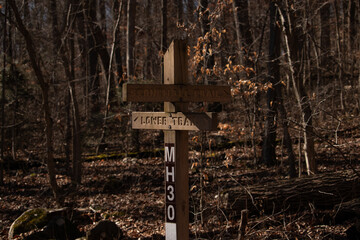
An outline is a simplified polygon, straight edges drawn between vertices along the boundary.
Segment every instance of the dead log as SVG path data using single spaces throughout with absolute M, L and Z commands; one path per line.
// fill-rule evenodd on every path
M 240 216 L 241 210 L 248 209 L 250 214 L 259 214 L 264 213 L 268 214 L 285 210 L 295 212 L 307 208 L 310 204 L 317 209 L 333 209 L 335 205 L 347 201 L 360 197 L 360 178 L 351 170 L 347 171 L 321 174 L 295 179 L 280 180 L 251 186 L 240 186 L 229 189 L 226 193 L 228 199 L 227 204 L 228 210 L 232 212 L 235 217 Z
M 360 221 L 360 198 L 356 199 L 354 199 L 350 201 L 346 202 L 341 202 L 343 203 L 338 204 L 334 207 L 335 215 L 335 222 L 336 224 L 340 224 L 346 221 L 354 219 L 359 219 Z

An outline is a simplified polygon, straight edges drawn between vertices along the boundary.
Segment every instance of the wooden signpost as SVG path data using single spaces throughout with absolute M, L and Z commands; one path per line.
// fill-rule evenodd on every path
M 188 156 L 188 130 L 196 130 L 211 131 L 217 129 L 217 119 L 215 113 L 188 113 L 188 102 L 227 102 L 231 101 L 230 86 L 187 85 L 188 81 L 186 46 L 185 42 L 180 40 L 174 40 L 164 56 L 164 85 L 142 84 L 125 84 L 123 88 L 123 100 L 131 102 L 164 102 L 164 112 L 132 112 L 132 127 L 135 129 L 155 129 L 164 130 L 165 160 L 165 224 L 166 240 L 189 240 L 189 181 L 188 173 L 189 169 Z

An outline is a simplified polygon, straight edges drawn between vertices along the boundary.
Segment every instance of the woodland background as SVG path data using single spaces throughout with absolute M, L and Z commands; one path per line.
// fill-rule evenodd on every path
M 205 103 L 191 105 L 192 111 L 220 111 L 219 131 L 212 133 L 191 133 L 191 171 L 194 179 L 191 188 L 197 198 L 194 209 L 202 213 L 206 184 L 217 178 L 232 182 L 234 174 L 242 180 L 238 187 L 263 181 L 293 178 L 302 178 L 306 175 L 318 175 L 350 170 L 358 183 L 360 91 L 360 0 L 279 0 L 275 1 L 253 0 L 169 0 L 63 0 L 1 0 L 0 4 L 1 80 L 0 122 L 1 126 L 0 181 L 3 201 L 12 185 L 21 188 L 24 179 L 38 177 L 40 186 L 51 186 L 46 194 L 49 206 L 82 205 L 72 197 L 89 185 L 89 173 L 94 178 L 99 177 L 102 164 L 110 167 L 119 166 L 112 174 L 123 177 L 131 164 L 142 162 L 139 170 L 149 161 L 162 171 L 161 161 L 163 136 L 160 131 L 132 131 L 129 122 L 131 111 L 162 111 L 162 104 L 130 104 L 122 101 L 121 95 L 123 83 L 162 83 L 162 57 L 172 39 L 186 39 L 188 46 L 189 79 L 192 84 L 231 85 L 233 100 L 231 104 Z M 36 204 L 29 204 L 11 213 L 1 210 L 8 220 L 13 220 L 18 213 Z M 351 190 L 353 194 L 345 200 L 358 199 L 359 190 Z M 225 173 L 221 176 L 210 177 L 218 167 Z M 122 180 L 127 188 L 134 178 Z M 230 213 L 217 211 L 228 220 Z M 207 228 L 201 213 L 201 226 Z M 324 186 L 320 176 L 317 185 Z M 89 199 L 95 198 L 88 189 Z M 36 195 L 37 191 L 25 196 Z

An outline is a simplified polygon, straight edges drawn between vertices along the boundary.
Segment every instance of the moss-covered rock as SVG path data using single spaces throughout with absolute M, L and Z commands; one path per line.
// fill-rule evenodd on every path
M 15 220 L 11 226 L 9 231 L 9 235 L 8 235 L 10 240 L 12 239 L 14 235 L 19 235 L 17 234 L 28 232 L 34 229 L 41 228 L 45 226 L 47 224 L 48 220 L 48 213 L 46 209 L 40 208 L 36 208 L 38 209 L 32 209 L 28 210 Z
M 92 228 L 92 229 L 87 232 L 86 236 L 88 240 L 96 240 L 100 239 L 107 240 L 117 240 L 122 239 L 123 234 L 122 231 L 115 223 L 108 220 L 103 220 L 99 222 Z

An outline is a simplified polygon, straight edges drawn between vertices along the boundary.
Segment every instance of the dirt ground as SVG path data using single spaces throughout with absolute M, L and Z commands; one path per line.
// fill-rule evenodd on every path
M 164 233 L 164 163 L 160 152 L 155 156 L 149 156 L 145 158 L 128 157 L 116 159 L 105 158 L 89 160 L 84 163 L 83 184 L 76 190 L 69 190 L 70 180 L 66 170 L 61 167 L 57 178 L 63 189 L 67 189 L 69 193 L 66 198 L 66 204 L 75 208 L 88 209 L 84 211 L 85 217 L 79 223 L 79 229 L 83 232 L 89 229 L 97 222 L 102 219 L 109 219 L 117 223 L 124 233 L 126 239 L 163 239 Z M 189 171 L 190 175 L 190 239 L 238 239 L 240 217 L 232 213 L 224 203 L 222 194 L 226 189 L 260 183 L 265 184 L 287 178 L 281 167 L 270 168 L 254 166 L 246 153 L 252 150 L 248 147 L 236 145 L 230 148 L 212 152 L 202 157 L 201 153 L 191 147 L 189 159 L 191 167 Z M 331 221 L 327 222 L 322 221 L 323 216 L 333 216 L 336 210 L 332 209 L 319 210 L 315 213 L 310 205 L 294 211 L 283 211 L 266 214 L 260 211 L 249 215 L 249 219 L 246 229 L 246 239 L 346 239 L 346 231 L 354 222 L 349 221 L 338 224 Z M 0 239 L 6 239 L 10 225 L 20 214 L 29 209 L 38 207 L 49 208 L 56 207 L 47 182 L 46 169 L 44 165 L 32 168 L 8 172 L 5 178 L 6 186 L 0 188 Z M 320 172 L 328 172 L 347 168 L 338 164 L 330 165 L 320 164 Z

